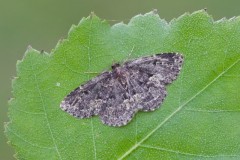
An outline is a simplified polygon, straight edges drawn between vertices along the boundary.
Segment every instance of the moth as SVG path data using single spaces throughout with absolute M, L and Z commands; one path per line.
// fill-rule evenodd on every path
M 161 53 L 150 56 L 143 57 L 127 61 L 122 64 L 117 63 L 112 66 L 112 71 L 105 71 L 77 88 L 66 96 L 60 105 L 60 108 L 75 117 L 82 118 L 87 118 L 98 115 L 103 123 L 110 126 L 124 126 L 130 122 L 138 111 L 144 111 L 146 112 L 153 111 L 160 107 L 167 94 L 166 90 L 166 86 L 174 81 L 179 74 L 183 63 L 183 56 L 178 53 Z

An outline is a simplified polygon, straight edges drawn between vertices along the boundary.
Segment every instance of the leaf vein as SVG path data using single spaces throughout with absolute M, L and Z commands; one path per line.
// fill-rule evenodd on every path
M 197 154 L 185 152 L 173 150 L 172 149 L 168 149 L 160 147 L 156 147 L 148 145 L 140 145 L 140 147 L 151 149 L 154 149 L 164 151 L 178 154 L 190 156 L 194 156 L 207 158 L 222 157 L 239 157 L 239 155 L 217 155 L 211 156 L 213 155 L 207 155 Z
M 57 146 L 56 143 L 55 138 L 54 138 L 52 130 L 50 125 L 48 116 L 44 103 L 43 98 L 41 93 L 40 88 L 38 84 L 36 74 L 34 74 L 34 75 L 34 79 L 36 83 L 36 87 L 38 91 L 41 101 L 43 110 L 44 110 L 46 121 L 47 119 L 47 125 L 49 129 L 51 137 L 53 141 L 55 148 L 55 149 L 57 153 L 59 158 L 62 159 L 62 158 L 59 151 Z M 34 73 L 33 66 L 31 62 L 31 66 L 33 73 Z
M 240 112 L 240 110 L 203 110 L 199 109 L 201 110 L 195 109 L 184 109 L 187 111 L 200 112 L 214 113 L 218 113 L 227 112 Z
M 46 115 L 44 113 L 40 112 L 30 112 L 26 111 L 16 108 L 16 112 L 17 111 L 27 114 L 34 115 Z
M 95 143 L 94 129 L 92 117 L 91 119 L 91 126 L 92 138 L 93 144 L 94 158 L 96 160 L 97 158 L 96 141 Z M 91 58 L 90 54 L 91 52 L 90 48 L 91 44 L 91 37 L 90 35 L 92 34 L 89 34 L 88 41 L 88 45 L 87 49 L 88 53 L 87 51 L 88 57 L 88 71 L 89 71 L 91 64 Z M 92 18 L 90 24 L 90 25 L 89 29 L 90 28 L 91 31 L 92 27 Z M 90 78 L 88 73 L 88 79 Z
M 31 142 L 26 140 L 18 134 L 15 132 L 9 129 L 9 127 L 6 127 L 7 130 L 16 136 L 23 141 L 29 144 L 34 147 L 46 149 L 55 149 L 55 147 L 46 147 L 37 145 Z

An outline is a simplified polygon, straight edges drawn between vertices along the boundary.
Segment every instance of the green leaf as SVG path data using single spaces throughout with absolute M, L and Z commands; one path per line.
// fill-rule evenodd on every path
M 191 14 L 186 14 L 168 23 L 161 19 L 154 11 L 143 15 L 138 15 L 131 19 L 127 25 L 122 23 L 111 26 L 94 15 L 82 19 L 78 25 L 72 27 L 66 40 L 61 40 L 51 54 L 41 53 L 29 47 L 22 61 L 17 63 L 17 78 L 13 80 L 13 98 L 10 102 L 9 113 L 10 122 L 6 126 L 6 134 L 11 144 L 16 150 L 18 159 L 128 159 L 240 159 L 240 62 L 240 17 L 227 20 L 223 19 L 216 22 L 204 11 L 198 11 Z M 94 77 L 96 72 L 100 73 L 109 69 L 113 62 L 123 62 L 129 58 L 129 53 L 131 58 L 155 54 L 162 52 L 181 52 L 184 56 L 184 65 L 180 75 L 176 81 L 167 87 L 168 95 L 160 109 L 149 113 L 138 113 L 132 122 L 124 127 L 116 128 L 103 125 L 97 117 L 86 119 L 77 119 L 62 111 L 59 107 L 61 101 L 67 94 L 81 84 Z

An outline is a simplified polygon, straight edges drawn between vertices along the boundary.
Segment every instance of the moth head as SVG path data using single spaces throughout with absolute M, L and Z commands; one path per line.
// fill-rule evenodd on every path
M 114 64 L 111 66 L 113 71 L 113 74 L 114 76 L 119 78 L 124 76 L 124 72 L 125 72 L 123 68 L 121 67 L 119 63 L 115 63 L 117 64 Z
M 118 63 L 116 63 L 111 66 L 112 70 L 114 70 L 119 67 L 120 67 L 120 64 Z

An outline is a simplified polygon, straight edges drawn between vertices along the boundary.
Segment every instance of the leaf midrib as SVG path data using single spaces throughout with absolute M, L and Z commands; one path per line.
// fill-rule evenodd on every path
M 184 103 L 181 105 L 173 112 L 166 118 L 157 126 L 143 138 L 142 139 L 142 140 L 137 143 L 128 150 L 119 158 L 117 159 L 121 160 L 127 156 L 137 148 L 152 135 L 162 126 L 175 115 L 185 106 L 199 95 L 204 91 L 216 81 L 229 70 L 240 61 L 240 59 L 237 59 L 236 61 L 225 70 L 221 73 L 214 79 L 199 91 L 193 96 Z

